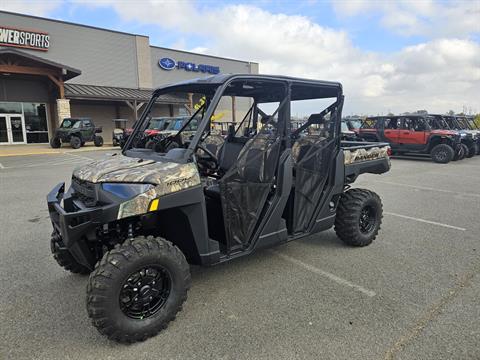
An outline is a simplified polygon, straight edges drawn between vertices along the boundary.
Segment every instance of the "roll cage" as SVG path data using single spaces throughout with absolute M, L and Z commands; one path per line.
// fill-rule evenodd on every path
M 132 134 L 128 139 L 123 149 L 123 154 L 127 155 L 134 147 L 135 139 L 142 135 L 148 124 L 148 116 L 158 98 L 162 95 L 170 93 L 202 93 L 205 97 L 205 101 L 195 112 L 179 131 L 180 135 L 194 118 L 200 116 L 198 128 L 191 139 L 188 146 L 177 161 L 184 162 L 189 161 L 201 142 L 210 134 L 211 120 L 222 96 L 249 97 L 255 100 L 242 122 L 246 121 L 248 114 L 249 126 L 251 121 L 252 129 L 256 129 L 260 117 L 263 125 L 269 124 L 274 125 L 285 145 L 290 146 L 290 138 L 298 137 L 301 131 L 313 124 L 320 124 L 324 116 L 331 111 L 342 107 L 343 103 L 342 87 L 340 83 L 321 81 L 279 76 L 257 75 L 217 75 L 202 79 L 198 79 L 156 89 L 147 105 L 138 122 L 135 123 Z M 291 133 L 290 101 L 298 100 L 319 99 L 336 98 L 335 102 L 323 110 L 310 116 L 305 124 L 298 129 Z M 273 115 L 268 115 L 257 106 L 266 103 L 280 103 Z M 335 122 L 335 132 L 339 134 L 341 119 Z M 341 137 L 337 137 L 338 145 Z M 239 125 L 235 131 L 239 131 Z

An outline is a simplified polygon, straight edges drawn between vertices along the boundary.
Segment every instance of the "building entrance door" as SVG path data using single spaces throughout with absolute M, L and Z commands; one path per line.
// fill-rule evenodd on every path
M 22 115 L 12 114 L 0 114 L 0 144 L 26 144 L 26 134 L 24 117 Z

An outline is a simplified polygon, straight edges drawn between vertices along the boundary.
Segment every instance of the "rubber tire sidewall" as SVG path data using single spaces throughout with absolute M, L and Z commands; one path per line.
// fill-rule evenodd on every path
M 71 136 L 70 140 L 70 144 L 73 149 L 77 149 L 81 147 L 81 139 L 77 136 Z
M 174 257 L 167 256 L 167 252 L 159 250 L 156 248 L 147 252 L 144 247 L 142 256 L 133 250 L 125 249 L 131 256 L 128 260 L 118 257 L 119 262 L 115 266 L 119 271 L 113 271 L 107 282 L 109 284 L 101 294 L 104 298 L 101 305 L 96 304 L 95 306 L 101 307 L 103 312 L 102 317 L 108 319 L 121 334 L 116 340 L 129 339 L 132 341 L 138 341 L 157 333 L 167 325 L 175 316 L 185 299 L 184 296 L 189 287 L 189 283 L 185 280 L 184 273 L 179 266 Z M 128 278 L 134 273 L 147 266 L 154 266 L 159 265 L 166 269 L 170 276 L 171 287 L 169 296 L 162 308 L 156 313 L 150 317 L 142 320 L 130 318 L 121 311 L 119 300 L 122 287 Z M 91 275 L 90 280 L 98 273 L 103 273 L 103 269 L 99 269 L 104 261 L 108 253 L 106 253 L 99 266 Z M 87 292 L 87 300 L 96 289 Z M 135 246 L 128 243 L 126 246 Z M 112 336 L 118 337 L 114 333 Z
M 437 144 L 431 151 L 431 156 L 432 160 L 436 163 L 440 163 L 444 164 L 448 163 L 453 160 L 454 156 L 455 156 L 455 152 L 453 148 L 446 144 Z M 436 157 L 437 152 L 441 151 L 441 149 L 443 149 L 447 152 L 447 156 L 445 160 L 443 160 L 439 161 Z
M 94 144 L 96 147 L 100 147 L 103 146 L 103 137 L 99 136 L 95 136 L 94 139 Z
M 50 146 L 55 149 L 61 147 L 61 142 L 60 138 L 56 137 L 53 137 L 50 141 Z

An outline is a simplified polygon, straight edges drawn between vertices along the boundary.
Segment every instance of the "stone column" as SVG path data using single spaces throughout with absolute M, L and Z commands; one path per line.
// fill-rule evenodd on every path
M 71 116 L 70 105 L 69 99 L 57 99 L 57 118 L 58 122 L 57 126 L 59 126 L 63 120 L 63 119 L 72 117 Z

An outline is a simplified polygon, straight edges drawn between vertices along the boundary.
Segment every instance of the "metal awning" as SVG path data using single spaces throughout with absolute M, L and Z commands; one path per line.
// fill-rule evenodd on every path
M 130 101 L 147 102 L 151 97 L 153 90 L 115 87 L 65 83 L 65 97 L 69 99 L 107 101 Z M 182 105 L 188 103 L 188 99 L 179 95 L 166 94 L 159 97 L 157 101 L 158 103 L 171 104 L 178 104 Z

